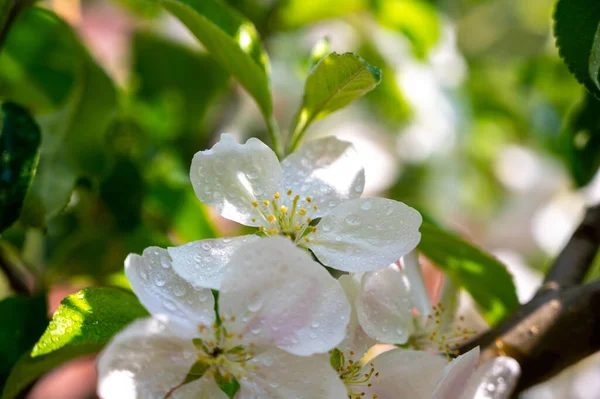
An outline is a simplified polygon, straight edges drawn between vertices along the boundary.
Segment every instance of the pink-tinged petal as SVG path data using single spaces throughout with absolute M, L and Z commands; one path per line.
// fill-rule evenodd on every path
M 308 253 L 294 246 L 289 239 L 281 237 L 268 237 L 243 247 L 236 252 L 225 271 L 221 286 L 219 301 L 219 309 L 228 332 L 235 334 L 246 344 L 253 343 L 260 346 L 268 346 L 273 345 L 297 355 L 308 355 L 327 352 L 341 342 L 344 337 L 350 314 L 350 307 L 340 284 L 320 265 L 312 260 Z
M 335 371 L 330 367 L 328 355 L 296 356 L 282 350 L 274 348 L 255 357 L 247 362 L 249 369 L 247 376 L 240 379 L 241 388 L 235 399 L 286 399 L 290 398 L 301 399 L 347 399 L 347 390 Z
M 344 275 L 337 279 L 343 288 L 350 303 L 352 309 L 345 339 L 336 347 L 344 354 L 345 358 L 356 361 L 363 357 L 368 350 L 378 342 L 372 338 L 364 331 L 359 322 L 356 312 L 355 301 L 360 292 L 361 286 L 360 282 L 361 278 L 360 274 Z
M 447 365 L 433 393 L 432 399 L 454 399 L 459 398 L 463 395 L 476 368 L 479 359 L 480 349 L 477 347 L 456 358 Z

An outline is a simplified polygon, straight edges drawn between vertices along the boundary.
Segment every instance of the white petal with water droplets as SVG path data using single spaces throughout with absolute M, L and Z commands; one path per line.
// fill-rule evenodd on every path
M 345 358 L 356 361 L 363 357 L 368 350 L 378 342 L 370 337 L 363 329 L 360 324 L 356 313 L 355 302 L 360 293 L 361 287 L 361 273 L 356 273 L 351 275 L 343 275 L 338 280 L 344 291 L 350 303 L 352 309 L 346 335 L 343 341 L 336 347 L 344 353 Z M 351 351 L 354 355 L 350 355 Z
M 419 227 L 422 221 L 421 215 L 414 209 L 400 202 L 381 198 L 353 199 L 341 204 L 323 217 L 317 226 L 317 231 L 309 236 L 310 242 L 303 244 L 312 250 L 321 263 L 336 269 L 351 272 L 376 270 L 387 266 L 415 248 L 420 240 Z
M 308 357 L 293 355 L 278 349 L 274 348 L 258 355 L 248 362 L 249 367 L 248 378 L 243 378 L 239 381 L 241 386 L 235 398 L 240 399 L 262 399 L 266 398 L 279 399 L 295 398 L 300 399 L 345 399 L 347 395 L 346 388 L 335 371 L 330 367 L 328 355 L 315 355 Z
M 311 196 L 319 209 L 313 216 L 317 217 L 325 213 L 341 203 L 350 199 L 358 198 L 362 194 L 365 180 L 364 171 L 358 155 L 352 144 L 340 140 L 333 136 L 307 142 L 297 151 L 282 161 L 284 189 L 292 189 L 294 193 L 299 194 L 303 197 Z
M 432 399 L 453 399 L 460 398 L 467 388 L 470 380 L 476 368 L 479 359 L 480 349 L 477 347 L 451 361 L 445 368 L 443 373 L 432 395 Z
M 350 314 L 350 307 L 340 284 L 320 265 L 312 260 L 308 253 L 295 247 L 288 239 L 281 237 L 268 237 L 243 247 L 235 253 L 225 270 L 221 286 L 219 301 L 219 309 L 228 332 L 243 335 L 242 342 L 248 344 L 252 342 L 258 345 L 273 345 L 297 355 L 310 355 L 314 353 L 322 353 L 334 348 L 344 337 Z
M 362 276 L 360 293 L 357 297 L 355 303 L 358 319 L 362 327 L 369 336 L 381 342 L 393 344 L 404 344 L 414 331 L 414 324 L 412 311 L 413 307 L 408 289 L 402 272 L 396 266 L 391 266 L 385 269 L 366 273 Z
M 261 239 L 254 234 L 236 237 L 211 239 L 196 241 L 176 247 L 169 247 L 168 252 L 173 261 L 173 269 L 182 277 L 196 287 L 208 288 L 219 290 L 224 268 L 234 253 L 242 246 L 246 244 Z
M 252 202 L 270 198 L 281 189 L 282 173 L 280 164 L 274 152 L 257 138 L 251 138 L 244 144 L 238 144 L 230 134 L 222 134 L 220 141 L 210 149 L 196 153 L 193 159 L 190 174 L 191 181 L 197 196 L 202 202 L 215 207 L 222 216 L 231 220 L 250 226 L 258 226 L 262 224 L 262 217 L 258 210 L 252 206 Z
M 375 370 L 379 375 L 370 377 L 371 388 L 365 385 L 355 388 L 365 393 L 364 398 L 372 398 L 374 394 L 378 395 L 378 399 L 396 399 L 400 398 L 421 399 L 430 399 L 436 383 L 447 362 L 443 357 L 423 351 L 395 349 L 379 355 L 371 361 Z M 371 367 L 368 363 L 363 369 L 363 373 L 368 373 Z
M 134 292 L 140 301 L 152 315 L 165 314 L 192 333 L 196 330 L 199 324 L 212 325 L 215 319 L 214 308 L 214 299 L 210 289 L 194 287 L 174 271 L 172 267 L 172 260 L 166 249 L 155 247 L 150 247 L 145 249 L 142 256 L 135 254 L 130 254 L 125 261 L 125 272 Z
M 111 399 L 164 398 L 169 391 L 183 381 L 190 368 L 197 359 L 196 351 L 190 339 L 180 336 L 177 328 L 164 321 L 157 318 L 148 318 L 135 321 L 115 336 L 100 355 L 97 362 L 98 378 L 98 396 L 104 399 Z

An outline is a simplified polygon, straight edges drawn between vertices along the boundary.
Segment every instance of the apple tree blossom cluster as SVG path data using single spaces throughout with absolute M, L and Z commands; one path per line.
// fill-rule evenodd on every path
M 190 175 L 197 197 L 227 219 L 256 228 L 255 234 L 197 241 L 171 248 L 149 247 L 140 255 L 132 254 L 125 260 L 125 272 L 134 292 L 152 316 L 135 321 L 113 338 L 98 360 L 98 395 L 103 398 L 342 398 L 474 398 L 473 377 L 479 358 L 478 347 L 452 360 L 455 346 L 469 331 L 456 326 L 453 314 L 454 292 L 446 293 L 440 303 L 432 307 L 420 274 L 415 249 L 420 240 L 421 215 L 414 209 L 398 201 L 381 198 L 361 198 L 366 177 L 356 152 L 350 144 L 331 137 L 311 141 L 280 162 L 273 151 L 256 138 L 241 144 L 225 133 L 211 149 L 198 152 L 193 158 Z M 376 356 L 367 352 L 379 343 L 396 345 Z

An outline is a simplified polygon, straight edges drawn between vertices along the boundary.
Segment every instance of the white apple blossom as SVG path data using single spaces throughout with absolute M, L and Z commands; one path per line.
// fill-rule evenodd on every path
M 310 141 L 280 163 L 273 151 L 258 139 L 252 137 L 244 144 L 238 144 L 231 135 L 223 134 L 219 142 L 210 149 L 196 153 L 192 163 L 190 175 L 195 192 L 201 201 L 214 207 L 225 218 L 250 226 L 257 227 L 264 236 L 285 235 L 299 247 L 310 249 L 323 265 L 349 272 L 376 270 L 391 263 L 415 248 L 420 239 L 419 227 L 423 219 L 417 211 L 400 202 L 381 198 L 360 198 L 364 185 L 364 170 L 353 147 L 348 143 L 331 137 Z M 186 264 L 177 262 L 174 266 L 181 274 L 194 281 L 194 267 L 201 263 Z M 193 243 L 177 251 L 196 250 L 202 243 Z M 219 288 L 217 283 L 211 288 Z
M 472 399 L 471 390 L 467 388 L 474 372 L 479 358 L 479 347 L 476 348 L 460 356 L 448 363 L 445 357 L 423 351 L 395 349 L 380 354 L 365 364 L 354 362 L 341 355 L 337 358 L 338 353 L 332 354 L 332 363 L 337 367 L 340 377 L 346 385 L 349 398 L 380 399 L 395 399 L 400 398 L 423 399 Z
M 350 307 L 340 284 L 304 251 L 297 249 L 287 238 L 270 237 L 238 248 L 224 268 L 215 312 L 215 300 L 210 289 L 195 287 L 173 269 L 174 260 L 167 250 L 155 247 L 146 249 L 143 255 L 130 255 L 125 262 L 125 272 L 135 293 L 153 317 L 136 321 L 114 337 L 98 360 L 98 393 L 101 398 L 228 398 L 217 383 L 223 380 L 238 381 L 240 386 L 235 397 L 239 399 L 262 398 L 345 398 L 346 392 L 344 385 L 330 365 L 326 352 L 334 348 L 343 339 L 350 314 Z
M 430 307 L 425 287 L 413 278 L 409 280 L 404 272 L 408 269 L 400 269 L 395 263 L 384 269 L 363 273 L 354 273 L 340 277 L 340 281 L 353 308 L 350 319 L 349 332 L 340 349 L 354 348 L 359 353 L 363 353 L 371 346 L 378 342 L 392 344 L 407 344 L 416 349 L 431 349 L 448 353 L 452 351 L 455 346 L 475 332 L 460 327 L 454 318 L 456 301 L 454 287 L 451 283 L 438 304 Z

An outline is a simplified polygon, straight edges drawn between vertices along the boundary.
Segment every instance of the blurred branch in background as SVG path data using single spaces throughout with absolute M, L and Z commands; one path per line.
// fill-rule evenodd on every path
M 498 356 L 511 356 L 520 363 L 522 374 L 516 393 L 553 376 L 567 367 L 600 350 L 600 281 L 595 281 L 584 285 L 580 285 L 592 265 L 600 244 L 600 204 L 588 209 L 583 220 L 548 272 L 542 287 L 531 301 L 523 305 L 512 315 L 503 322 L 462 346 L 459 351 L 463 353 L 478 345 L 482 351 L 482 362 Z

